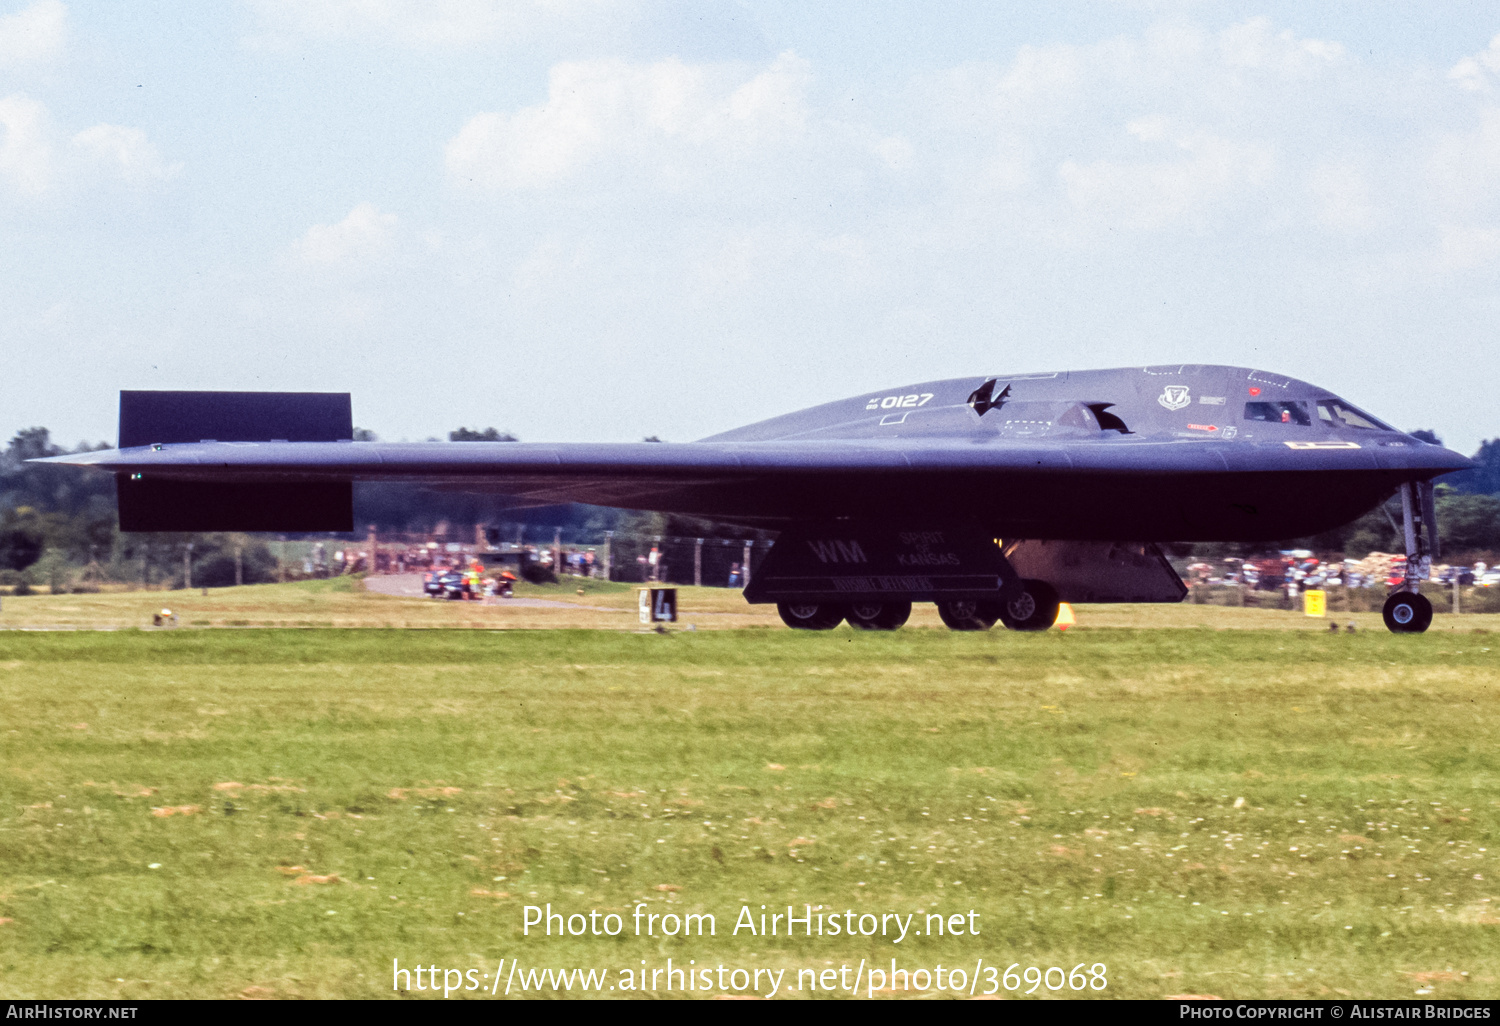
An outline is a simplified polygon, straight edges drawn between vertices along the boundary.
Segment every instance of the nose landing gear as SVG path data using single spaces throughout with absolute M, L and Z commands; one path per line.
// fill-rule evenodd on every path
M 1402 531 L 1406 553 L 1406 567 L 1404 580 L 1385 602 L 1382 612 L 1384 623 L 1393 633 L 1420 633 L 1426 631 L 1431 623 L 1433 613 L 1430 601 L 1419 592 L 1419 582 L 1428 578 L 1432 561 L 1440 552 L 1435 513 L 1435 503 L 1432 483 L 1424 481 L 1404 483 L 1400 489 L 1402 504 Z

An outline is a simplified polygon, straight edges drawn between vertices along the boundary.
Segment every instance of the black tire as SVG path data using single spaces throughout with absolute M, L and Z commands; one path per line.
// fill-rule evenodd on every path
M 852 627 L 863 630 L 892 630 L 897 629 L 906 623 L 911 613 L 912 605 L 911 601 L 899 601 L 869 602 L 854 602 L 845 607 L 845 618 Z
M 1023 594 L 1010 601 L 1001 603 L 1000 619 L 1008 629 L 1022 631 L 1045 631 L 1055 623 L 1058 615 L 1060 603 L 1056 590 L 1049 583 L 1033 579 L 1022 580 Z
M 1433 613 L 1431 603 L 1426 597 L 1419 594 L 1407 592 L 1398 592 L 1389 596 L 1383 607 L 1382 614 L 1385 624 L 1390 631 L 1396 633 L 1418 633 L 1425 632 L 1431 623 Z
M 834 628 L 844 619 L 845 611 L 841 606 L 825 603 L 794 603 L 782 602 L 777 604 L 778 613 L 785 624 L 793 629 L 816 630 L 829 630 Z
M 938 612 L 945 625 L 954 631 L 978 631 L 989 630 L 999 617 L 999 603 L 976 600 L 948 600 L 937 603 Z

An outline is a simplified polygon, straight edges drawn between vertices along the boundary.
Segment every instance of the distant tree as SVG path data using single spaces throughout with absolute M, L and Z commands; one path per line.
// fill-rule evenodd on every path
M 1420 429 L 1409 432 L 1411 436 L 1433 445 L 1441 445 L 1443 444 L 1440 438 L 1434 431 L 1427 429 Z
M 663 441 L 659 436 L 653 435 L 642 439 L 643 442 L 650 443 L 660 443 Z
M 1328 549 L 1332 551 L 1341 551 L 1350 559 L 1361 559 L 1372 551 L 1395 552 L 1402 551 L 1403 543 L 1387 517 L 1380 507 L 1376 507 L 1338 531 L 1329 533 L 1336 537 L 1342 535 L 1339 544 L 1329 544 Z
M 1500 497 L 1462 493 L 1443 483 L 1438 483 L 1435 501 L 1440 541 L 1445 552 L 1458 553 L 1480 550 L 1500 550 Z M 1323 552 L 1343 552 L 1347 558 L 1362 558 L 1372 551 L 1403 552 L 1404 541 L 1392 521 L 1400 522 L 1400 513 L 1394 500 L 1387 500 L 1385 511 L 1378 506 L 1344 526 L 1314 537 L 1289 541 L 1276 547 L 1304 547 Z
M 449 432 L 449 440 L 455 442 L 477 441 L 500 442 L 515 442 L 519 439 L 508 431 L 502 432 L 493 427 L 488 427 L 482 431 L 472 430 L 461 426 L 458 430 Z
M 36 511 L 28 507 L 19 507 L 5 511 L 0 516 L 0 568 L 18 571 L 26 569 L 38 561 L 46 546 L 47 531 L 45 521 Z
M 1480 465 L 1476 468 L 1446 475 L 1441 479 L 1458 491 L 1473 494 L 1500 494 L 1500 438 L 1483 441 L 1478 450 L 1471 457 Z
M 378 441 L 378 436 L 371 429 L 355 427 L 352 434 L 352 440 L 360 442 L 373 442 Z
M 40 458 L 62 454 L 64 450 L 51 442 L 49 429 L 42 427 L 35 427 L 21 430 L 10 440 L 6 452 L 7 462 L 17 464 L 29 459 Z
M 195 546 L 193 576 L 194 586 L 215 587 L 232 586 L 235 582 L 235 556 L 238 549 L 241 579 L 244 584 L 266 583 L 277 580 L 277 560 L 264 540 L 240 534 L 211 534 L 197 539 Z
M 1453 493 L 1444 488 L 1435 501 L 1440 538 L 1445 551 L 1456 552 L 1500 549 L 1500 499 L 1495 496 Z
M 92 516 L 112 515 L 114 504 L 114 479 L 112 475 L 95 473 L 80 473 L 73 467 L 27 463 L 32 459 L 60 455 L 68 450 L 53 443 L 47 428 L 35 427 L 17 432 L 0 455 L 0 509 L 27 506 L 41 513 L 75 515 L 87 512 Z M 76 451 L 110 448 L 102 442 L 95 446 L 81 444 Z

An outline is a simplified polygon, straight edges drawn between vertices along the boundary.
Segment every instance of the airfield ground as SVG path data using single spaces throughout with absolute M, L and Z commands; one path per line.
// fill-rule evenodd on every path
M 1068 634 L 950 634 L 925 612 L 896 634 L 789 632 L 730 592 L 683 589 L 684 619 L 699 630 L 638 634 L 632 589 L 523 591 L 572 605 L 499 608 L 372 595 L 340 581 L 211 592 L 4 597 L 0 629 L 0 645 L 0 997 L 375 996 L 391 994 L 392 960 L 493 975 L 502 956 L 534 969 L 630 969 L 681 966 L 787 970 L 782 997 L 803 969 L 902 968 L 1108 966 L 1106 996 L 1338 997 L 1500 997 L 1500 759 L 1493 742 L 1500 681 L 1500 616 L 1439 617 L 1427 636 L 1389 636 L 1365 613 L 1353 635 L 1291 613 L 1203 606 L 1083 608 Z M 740 909 L 809 904 L 842 913 L 978 913 L 979 937 L 764 937 L 730 934 Z M 621 938 L 521 936 L 523 905 L 623 914 Z M 713 912 L 717 936 L 670 939 L 630 936 L 636 904 L 653 913 Z M 180 615 L 176 630 L 83 630 L 139 627 L 165 603 Z

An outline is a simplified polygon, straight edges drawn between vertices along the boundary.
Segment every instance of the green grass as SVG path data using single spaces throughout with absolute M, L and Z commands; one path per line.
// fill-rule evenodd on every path
M 501 956 L 542 967 L 745 966 L 821 970 L 849 964 L 1048 966 L 1107 963 L 1110 996 L 1496 996 L 1500 929 L 1495 722 L 1500 651 L 1483 632 L 1412 637 L 1277 630 L 1094 630 L 1055 634 L 748 630 L 658 636 L 609 631 L 304 630 L 0 633 L 0 982 L 0 997 L 371 996 L 390 994 L 391 960 L 492 973 Z M 979 912 L 980 937 L 768 938 L 729 935 L 741 904 L 867 912 Z M 556 911 L 714 912 L 719 935 L 700 939 L 521 937 L 522 906 L 551 902 Z

